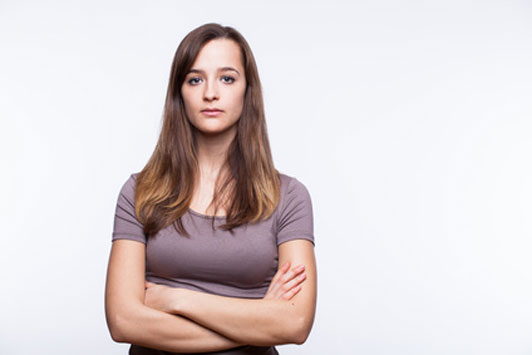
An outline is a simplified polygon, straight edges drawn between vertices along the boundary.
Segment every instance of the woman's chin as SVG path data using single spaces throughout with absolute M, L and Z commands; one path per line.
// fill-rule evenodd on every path
M 214 125 L 205 125 L 198 128 L 199 127 L 196 128 L 197 132 L 203 135 L 208 136 L 214 136 L 222 134 L 227 134 L 229 131 L 234 130 L 236 134 L 236 126 L 216 125 L 212 124 Z

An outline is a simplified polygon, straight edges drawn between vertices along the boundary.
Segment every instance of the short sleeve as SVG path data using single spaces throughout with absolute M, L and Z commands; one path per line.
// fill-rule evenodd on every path
M 311 241 L 314 245 L 313 216 L 313 212 L 310 194 L 304 184 L 295 178 L 291 178 L 281 199 L 278 222 L 277 245 L 290 240 L 297 239 L 305 239 Z
M 114 224 L 112 236 L 112 241 L 119 239 L 128 239 L 146 243 L 146 237 L 143 231 L 143 226 L 137 218 L 135 212 L 135 207 L 134 203 L 135 199 L 136 175 L 132 174 L 122 187 L 119 194 L 114 217 Z

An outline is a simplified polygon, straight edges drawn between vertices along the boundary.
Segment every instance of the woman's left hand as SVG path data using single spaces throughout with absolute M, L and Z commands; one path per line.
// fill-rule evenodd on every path
M 306 279 L 306 275 L 304 272 L 304 266 L 302 265 L 290 269 L 290 262 L 286 262 L 277 272 L 274 276 L 270 284 L 264 299 L 276 299 L 291 300 L 301 289 L 301 283 Z
M 146 289 L 145 290 L 144 304 L 149 307 L 168 313 L 175 313 L 176 307 L 176 303 L 178 298 L 177 291 L 178 293 L 178 288 L 169 287 L 164 285 L 160 285 L 156 284 L 146 281 L 145 284 Z

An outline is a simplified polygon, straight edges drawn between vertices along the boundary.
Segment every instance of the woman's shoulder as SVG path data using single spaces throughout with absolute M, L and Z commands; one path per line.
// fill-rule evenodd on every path
M 131 173 L 129 178 L 134 181 L 136 181 L 137 177 L 140 173 L 141 172 L 133 172 L 135 173 Z
M 305 184 L 300 180 L 294 176 L 289 175 L 279 172 L 278 173 L 280 178 L 281 188 L 281 196 L 287 195 L 300 194 L 308 194 L 308 190 Z
M 280 201 L 276 211 L 280 219 L 284 215 L 288 215 L 292 214 L 297 210 L 301 211 L 303 210 L 312 215 L 312 200 L 311 195 L 305 184 L 296 177 L 279 172 L 281 182 L 280 191 Z
M 136 184 L 137 178 L 140 173 L 141 172 L 134 172 L 132 173 L 131 173 L 126 181 L 126 183 L 132 184 Z
M 296 239 L 306 239 L 314 243 L 313 222 L 313 213 L 312 202 L 310 194 L 304 183 L 295 177 L 285 174 L 279 173 L 281 181 L 281 197 L 280 202 L 276 211 L 277 229 L 277 245 L 289 240 Z
M 120 194 L 131 198 L 135 195 L 137 176 L 138 176 L 140 172 L 133 172 L 135 173 L 130 173 L 130 174 L 127 178 L 122 184 L 121 191 L 120 189 Z

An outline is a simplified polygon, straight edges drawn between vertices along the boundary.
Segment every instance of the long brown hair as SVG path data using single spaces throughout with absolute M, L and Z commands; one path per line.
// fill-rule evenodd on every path
M 223 197 L 224 205 L 228 206 L 225 223 L 218 228 L 231 231 L 234 227 L 268 218 L 272 215 L 279 202 L 280 196 L 280 176 L 273 163 L 266 126 L 261 85 L 255 60 L 249 45 L 242 35 L 232 27 L 209 23 L 195 29 L 184 38 L 176 50 L 171 69 L 164 110 L 162 127 L 156 147 L 147 164 L 138 175 L 136 180 L 135 209 L 137 217 L 143 224 L 145 234 L 149 237 L 171 224 L 182 234 L 189 236 L 182 223 L 181 218 L 188 210 L 199 171 L 195 137 L 191 125 L 187 119 L 181 89 L 186 76 L 200 51 L 207 42 L 216 39 L 231 39 L 240 46 L 247 85 L 244 98 L 242 113 L 237 124 L 237 133 L 228 150 L 224 168 L 228 173 L 217 177 L 212 203 L 217 211 Z M 212 222 L 214 227 L 214 216 Z

